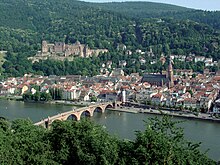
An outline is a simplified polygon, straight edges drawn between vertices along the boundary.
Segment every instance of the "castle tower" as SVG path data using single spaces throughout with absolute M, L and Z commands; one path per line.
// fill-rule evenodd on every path
M 172 61 L 171 57 L 170 57 L 168 69 L 167 73 L 169 80 L 170 80 L 169 85 L 170 88 L 174 86 L 173 70 Z
M 79 45 L 78 48 L 79 52 L 79 56 L 82 57 L 84 57 L 83 51 L 84 49 L 82 45 Z
M 84 50 L 83 48 L 83 53 L 84 57 L 89 57 L 88 51 L 89 51 L 88 45 L 85 45 Z
M 46 41 L 42 41 L 42 48 L 41 53 L 48 53 L 48 46 Z
M 83 45 L 77 40 L 75 44 L 74 44 L 77 48 L 78 49 L 77 52 L 79 52 L 74 54 L 78 54 L 80 57 L 84 57 L 83 51 L 84 49 Z

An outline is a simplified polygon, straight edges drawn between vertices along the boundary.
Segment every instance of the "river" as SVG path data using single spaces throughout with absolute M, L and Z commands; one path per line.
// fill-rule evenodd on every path
M 95 113 L 95 115 L 90 119 L 104 126 L 110 133 L 115 135 L 121 138 L 131 139 L 135 139 L 135 131 L 140 130 L 145 130 L 145 125 L 143 121 L 148 119 L 150 117 L 155 117 L 155 115 L 139 113 L 133 113 L 115 112 L 107 110 L 104 114 L 99 113 Z M 189 120 L 178 118 L 174 118 L 174 120 L 185 120 L 185 122 L 179 125 L 184 128 L 185 137 L 189 140 L 195 142 L 202 142 L 201 147 L 202 151 L 207 151 L 205 150 L 210 149 L 207 155 L 212 159 L 220 161 L 220 123 L 216 123 L 212 122 L 196 120 Z M 21 102 L 13 101 L 0 100 L 0 116 L 12 120 L 18 118 L 30 118 L 34 123 L 48 116 L 52 116 L 70 110 L 74 107 L 70 106 L 55 105 L 47 104 L 43 104 L 25 103 Z

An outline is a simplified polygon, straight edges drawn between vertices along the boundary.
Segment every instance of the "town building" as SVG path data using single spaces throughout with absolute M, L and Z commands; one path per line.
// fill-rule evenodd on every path
M 152 85 L 163 86 L 165 85 L 169 87 L 170 88 L 174 86 L 174 80 L 173 73 L 172 60 L 170 59 L 169 65 L 166 74 L 144 74 L 144 75 L 141 81 L 143 84 L 143 82 L 147 82 Z

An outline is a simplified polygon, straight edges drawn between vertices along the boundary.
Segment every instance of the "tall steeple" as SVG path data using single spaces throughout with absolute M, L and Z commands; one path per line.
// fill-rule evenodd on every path
M 167 71 L 168 75 L 167 73 L 169 80 L 170 80 L 169 85 L 170 88 L 174 86 L 173 70 L 172 61 L 171 56 L 169 60 L 168 73 Z

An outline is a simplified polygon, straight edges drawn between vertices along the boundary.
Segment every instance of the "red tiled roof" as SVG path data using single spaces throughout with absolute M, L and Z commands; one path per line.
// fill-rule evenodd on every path
M 162 96 L 162 94 L 161 93 L 157 93 L 157 94 L 152 96 L 152 98 L 161 98 Z
M 216 81 L 220 81 L 220 76 L 216 76 L 212 78 L 214 79 L 212 80 Z

